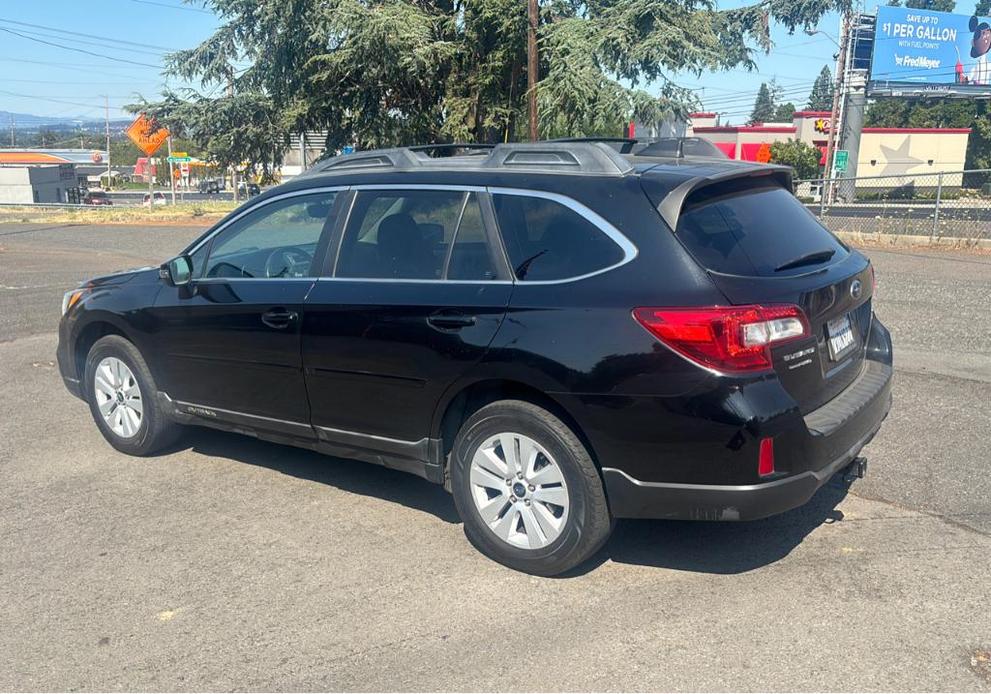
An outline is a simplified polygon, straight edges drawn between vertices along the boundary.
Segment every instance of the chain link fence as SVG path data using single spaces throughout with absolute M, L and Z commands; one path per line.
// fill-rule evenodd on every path
M 914 243 L 949 243 L 974 246 L 991 243 L 991 169 L 847 178 L 799 180 L 795 182 L 795 194 L 832 232 Z

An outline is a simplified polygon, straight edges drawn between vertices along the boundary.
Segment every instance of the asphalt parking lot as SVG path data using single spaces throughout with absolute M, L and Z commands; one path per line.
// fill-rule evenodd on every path
M 896 350 L 895 406 L 885 426 L 866 451 L 871 473 L 852 487 L 827 486 L 806 507 L 766 521 L 744 524 L 625 521 L 595 559 L 567 578 L 545 579 L 516 574 L 483 558 L 466 542 L 450 498 L 438 487 L 403 473 L 207 430 L 190 430 L 182 445 L 167 455 L 143 459 L 124 457 L 103 442 L 84 404 L 65 392 L 53 362 L 61 294 L 81 279 L 117 269 L 159 263 L 203 230 L 193 228 L 0 225 L 0 690 L 442 689 L 447 690 L 991 690 L 991 256 L 914 251 L 869 251 L 879 274 L 876 312 L 892 331 Z

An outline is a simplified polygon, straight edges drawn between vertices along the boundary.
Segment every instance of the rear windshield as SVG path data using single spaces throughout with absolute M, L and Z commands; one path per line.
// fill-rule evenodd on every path
M 679 218 L 676 234 L 701 265 L 716 272 L 750 276 L 783 276 L 802 273 L 842 260 L 848 253 L 846 247 L 821 225 L 812 214 L 786 189 L 775 186 L 754 187 L 750 181 L 734 181 L 705 188 L 689 196 Z

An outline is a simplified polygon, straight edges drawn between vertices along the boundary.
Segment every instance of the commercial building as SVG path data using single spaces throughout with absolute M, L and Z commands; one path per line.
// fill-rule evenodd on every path
M 964 170 L 969 128 L 887 128 L 865 127 L 862 131 L 857 168 L 858 177 L 912 175 Z M 800 111 L 794 113 L 791 123 L 765 123 L 747 126 L 724 126 L 719 124 L 717 114 L 709 112 L 691 114 L 688 133 L 711 141 L 730 158 L 752 161 L 767 161 L 770 155 L 770 144 L 778 141 L 797 140 L 816 146 L 824 153 L 829 135 L 830 113 L 821 111 Z M 955 180 L 945 179 L 944 185 L 960 185 L 959 176 Z M 869 180 L 858 182 L 858 187 L 872 185 Z M 890 185 L 880 180 L 876 185 Z
M 62 203 L 68 200 L 67 190 L 76 186 L 75 164 L 33 165 L 0 164 L 0 203 L 30 204 L 35 203 Z
M 0 149 L 0 166 L 10 166 L 45 167 L 65 165 L 73 165 L 77 180 L 68 187 L 76 186 L 100 185 L 101 177 L 106 177 L 107 163 L 107 151 L 84 149 Z M 118 176 L 118 171 L 114 170 L 110 174 Z

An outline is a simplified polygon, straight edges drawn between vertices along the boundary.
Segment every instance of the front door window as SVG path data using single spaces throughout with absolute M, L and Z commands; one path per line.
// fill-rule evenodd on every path
M 202 267 L 193 268 L 202 271 L 201 278 L 303 278 L 316 276 L 317 270 L 313 265 L 319 239 L 330 217 L 337 192 L 326 192 L 310 195 L 293 197 L 266 204 L 233 223 L 218 234 L 211 243 L 205 263 L 194 257 Z

